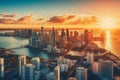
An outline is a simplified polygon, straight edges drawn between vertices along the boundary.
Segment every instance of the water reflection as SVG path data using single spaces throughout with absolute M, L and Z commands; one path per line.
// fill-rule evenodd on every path
M 105 31 L 105 35 L 106 37 L 104 41 L 105 41 L 105 49 L 110 50 L 111 50 L 111 38 L 110 31 L 106 30 L 108 31 Z

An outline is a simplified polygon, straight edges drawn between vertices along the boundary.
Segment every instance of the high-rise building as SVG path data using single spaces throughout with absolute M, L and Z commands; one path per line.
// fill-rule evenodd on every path
M 28 29 L 28 36 L 31 37 L 32 35 L 32 29 Z
M 34 47 L 36 47 L 36 36 L 35 38 L 34 36 L 30 38 L 29 41 L 29 46 Z
M 53 51 L 53 47 L 57 46 L 56 45 L 56 38 L 55 34 L 56 36 L 55 32 L 54 27 L 51 32 L 50 30 L 49 42 L 52 48 L 52 52 Z
M 44 41 L 44 27 L 41 27 L 41 31 L 42 41 Z
M 86 44 L 90 43 L 89 42 L 89 34 L 88 30 L 86 30 L 84 31 L 85 39 Z
M 64 29 L 62 29 L 61 34 L 62 39 L 65 35 Z
M 69 41 L 69 30 L 67 29 L 66 31 L 67 41 Z
M 86 69 L 82 67 L 77 67 L 76 70 L 76 76 L 77 80 L 87 80 L 87 69 Z
M 99 63 L 97 62 L 93 62 L 92 67 L 92 71 L 93 73 L 98 75 L 99 71 Z
M 67 72 L 68 70 L 68 65 L 66 64 L 60 64 L 60 72 Z
M 0 80 L 4 78 L 4 58 L 0 58 Z
M 23 76 L 22 75 L 22 66 L 26 64 L 26 56 L 19 56 L 19 77 Z
M 23 65 L 22 68 L 23 68 L 22 71 L 22 79 L 25 80 L 35 80 L 35 66 L 32 64 L 25 64 L 27 65 Z
M 113 62 L 108 60 L 100 60 L 99 63 L 99 75 L 102 79 L 107 80 L 112 80 L 113 78 Z
M 40 58 L 39 57 L 35 57 L 31 59 L 31 63 L 35 65 L 35 70 L 38 71 L 40 70 Z
M 87 61 L 91 63 L 91 65 L 94 61 L 94 53 L 92 52 L 93 53 L 88 52 L 87 55 Z
M 50 72 L 47 76 L 47 80 L 55 80 L 55 73 L 54 72 Z
M 55 80 L 60 80 L 60 66 L 58 66 L 60 65 L 56 66 L 54 70 L 55 76 Z

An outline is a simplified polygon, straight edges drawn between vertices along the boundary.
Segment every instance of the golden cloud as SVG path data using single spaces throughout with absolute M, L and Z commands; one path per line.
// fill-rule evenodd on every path
M 15 14 L 0 14 L 0 16 L 5 17 L 11 17 L 12 18 L 18 16 Z
M 65 23 L 67 21 L 75 18 L 75 15 L 63 15 L 61 16 L 54 16 L 49 19 L 48 22 L 53 23 Z
M 86 16 L 72 15 L 64 15 L 60 16 L 55 16 L 51 17 L 48 21 L 49 22 L 55 24 L 53 23 L 63 24 L 72 25 L 76 25 L 80 24 L 81 25 L 90 24 L 98 22 L 98 17 L 94 16 Z
M 33 16 L 32 15 L 28 15 L 26 16 L 25 16 L 17 20 L 17 23 L 30 23 L 35 22 L 33 20 Z
M 0 19 L 0 23 L 5 24 L 12 24 L 16 23 L 16 21 L 12 19 L 2 18 Z

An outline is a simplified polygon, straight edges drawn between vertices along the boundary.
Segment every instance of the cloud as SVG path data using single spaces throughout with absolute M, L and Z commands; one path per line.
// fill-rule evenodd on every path
M 0 14 L 0 16 L 5 17 L 11 17 L 12 18 L 18 16 L 15 14 Z
M 41 18 L 37 19 L 37 21 L 43 21 L 44 19 L 45 18 Z
M 11 19 L 7 18 L 1 18 L 0 21 L 1 24 L 31 24 L 32 23 L 33 24 L 34 23 L 33 16 L 31 15 L 27 15 L 29 16 L 24 16 L 20 18 L 17 20 L 12 19 L 10 18 Z
M 35 18 L 31 15 L 28 15 L 24 16 L 16 20 L 6 17 L 4 18 L 0 18 L 0 24 L 27 24 L 32 25 L 30 24 L 39 25 L 50 25 L 50 24 L 54 26 L 54 25 L 58 24 L 59 25 L 86 25 L 93 24 L 99 22 L 99 18 L 95 16 L 88 16 L 74 15 L 67 15 L 55 16 L 51 17 L 47 20 L 43 18 L 40 18 L 36 20 L 33 19 Z
M 55 23 L 65 24 L 70 25 L 83 25 L 92 24 L 98 22 L 98 17 L 94 16 L 88 16 L 74 15 L 64 15 L 60 16 L 54 16 L 52 17 L 47 21 L 54 24 Z
M 28 15 L 26 16 L 25 16 L 17 20 L 17 23 L 30 23 L 35 22 L 33 20 L 33 16 L 32 15 Z
M 53 23 L 65 23 L 67 21 L 75 18 L 75 15 L 63 15 L 61 16 L 54 16 L 49 19 L 48 22 Z
M 14 24 L 16 21 L 12 19 L 2 18 L 0 20 L 1 25 L 2 24 Z

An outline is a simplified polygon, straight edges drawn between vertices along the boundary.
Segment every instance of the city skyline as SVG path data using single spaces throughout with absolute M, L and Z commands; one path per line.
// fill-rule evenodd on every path
M 78 28 L 93 28 L 93 26 L 97 28 L 105 27 L 108 28 L 119 28 L 119 17 L 120 19 L 119 12 L 119 7 L 120 1 L 114 0 L 100 0 L 102 1 L 94 0 L 73 0 L 75 1 L 69 0 L 71 1 L 66 0 L 62 0 L 58 1 L 52 0 L 51 1 L 47 0 L 46 1 L 40 0 L 24 0 L 18 1 L 14 0 L 8 1 L 9 0 L 3 1 L 4 0 L 0 1 L 0 11 L 1 9 L 0 18 L 0 28 L 12 28 L 16 27 L 25 28 L 29 27 L 31 28 L 43 26 L 50 28 L 54 26 L 56 28 L 60 27 L 61 29 L 62 27 L 69 28 L 73 27 Z

